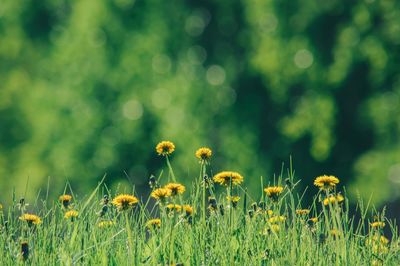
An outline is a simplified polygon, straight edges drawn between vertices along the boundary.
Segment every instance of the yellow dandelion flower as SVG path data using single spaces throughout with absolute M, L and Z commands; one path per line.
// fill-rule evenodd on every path
M 238 203 L 240 199 L 240 197 L 238 196 L 227 196 L 226 198 L 228 202 L 231 202 L 233 207 L 236 208 Z
M 161 224 L 161 220 L 157 218 L 158 219 L 152 219 L 147 222 L 146 225 L 147 228 L 150 229 L 160 228 Z
M 21 219 L 19 220 L 25 221 L 27 222 L 30 227 L 32 224 L 37 225 L 41 223 L 42 222 L 39 216 L 32 214 L 24 214 L 18 218 Z
M 237 202 L 240 200 L 240 196 L 228 196 L 225 198 L 229 201 L 238 203 Z
M 270 220 L 267 220 L 271 223 L 283 222 L 287 219 L 286 218 L 285 216 L 274 216 L 268 219 Z
M 210 159 L 212 155 L 212 151 L 211 149 L 206 147 L 201 147 L 203 148 L 199 148 L 195 153 L 195 156 L 201 161 L 206 161 Z
M 159 188 L 157 189 L 156 189 L 151 193 L 151 197 L 157 200 L 159 200 L 163 202 L 167 199 L 166 198 L 171 196 L 171 190 L 166 188 Z
M 193 213 L 193 207 L 189 205 L 184 205 L 182 206 L 184 211 L 185 211 L 186 215 L 187 216 L 191 216 Z
M 338 203 L 338 204 L 344 201 L 344 197 L 340 194 L 339 194 L 335 196 L 331 196 L 327 198 L 326 197 L 323 201 L 323 204 L 326 206 L 330 204 L 333 204 Z
M 270 228 L 272 232 L 275 232 L 276 233 L 280 231 L 280 226 L 277 224 L 271 224 Z
M 307 215 L 311 212 L 310 211 L 309 209 L 298 209 L 297 211 L 296 209 L 296 214 L 299 215 Z
M 308 220 L 313 223 L 314 223 L 314 224 L 318 222 L 318 218 L 317 217 L 313 217 Z
M 72 199 L 72 196 L 67 194 L 63 195 L 62 194 L 59 198 L 59 200 L 62 204 L 64 208 L 68 208 L 68 206 L 69 206 Z
M 156 149 L 156 153 L 157 151 L 158 155 L 166 156 L 171 154 L 173 153 L 175 149 L 175 144 L 170 141 L 161 141 L 161 142 L 157 144 Z
M 183 194 L 185 191 L 185 186 L 181 185 L 183 184 L 175 183 L 170 183 L 164 186 L 166 187 L 163 188 L 169 189 L 171 192 L 171 196 L 174 196 L 179 194 Z
M 138 203 L 138 199 L 135 196 L 127 194 L 121 194 L 117 196 L 112 200 L 112 204 L 118 208 L 118 210 L 123 211 L 121 210 L 126 210 L 133 207 Z
M 65 219 L 71 219 L 72 222 L 78 215 L 79 214 L 78 211 L 72 210 L 68 211 L 67 211 L 64 216 Z
M 322 189 L 328 190 L 333 188 L 339 183 L 339 179 L 337 177 L 333 176 L 331 176 L 325 175 L 317 177 L 314 181 L 314 185 Z
M 385 222 L 381 222 L 377 221 L 378 222 L 374 222 L 370 224 L 372 228 L 384 228 L 385 226 Z
M 279 196 L 282 192 L 283 191 L 283 187 L 279 186 L 273 186 L 271 187 L 266 187 L 264 190 L 264 191 L 271 200 L 272 198 L 272 201 L 278 201 Z
M 239 173 L 231 171 L 224 171 L 217 174 L 213 177 L 214 182 L 218 183 L 221 185 L 229 186 L 232 181 L 232 185 L 238 185 L 242 183 L 244 178 Z
M 333 229 L 331 230 L 329 231 L 331 232 L 329 232 L 332 237 L 337 237 L 341 236 L 341 232 L 339 230 Z
M 101 228 L 111 227 L 112 226 L 116 224 L 114 221 L 108 220 L 104 220 L 106 221 L 102 221 L 98 223 L 98 227 Z
M 172 211 L 179 212 L 182 210 L 182 206 L 181 205 L 173 204 L 170 204 L 166 205 L 166 207 L 167 211 L 172 212 Z

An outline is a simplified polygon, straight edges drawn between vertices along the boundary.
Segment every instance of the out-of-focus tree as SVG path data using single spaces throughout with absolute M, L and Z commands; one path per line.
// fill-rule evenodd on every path
M 0 181 L 3 193 L 8 194 L 13 186 L 24 188 L 28 175 L 31 194 L 45 187 L 48 175 L 55 194 L 60 192 L 67 178 L 75 188 L 85 193 L 106 172 L 109 184 L 125 179 L 136 184 L 139 190 L 144 190 L 149 173 L 159 173 L 164 161 L 155 155 L 154 146 L 159 140 L 168 139 L 176 142 L 177 148 L 172 162 L 180 178 L 188 185 L 198 174 L 198 166 L 193 154 L 197 147 L 208 145 L 214 149 L 213 170 L 234 169 L 246 176 L 247 185 L 256 190 L 261 175 L 272 182 L 274 172 L 279 174 L 281 162 L 293 156 L 297 175 L 308 183 L 317 175 L 327 173 L 337 174 L 355 196 L 357 191 L 366 198 L 378 187 L 374 199 L 378 205 L 396 196 L 400 180 L 400 99 L 399 67 L 400 23 L 399 4 L 394 1 L 297 1 L 246 0 L 242 1 L 169 1 L 153 0 L 18 1 L 6 0 L 0 4 Z

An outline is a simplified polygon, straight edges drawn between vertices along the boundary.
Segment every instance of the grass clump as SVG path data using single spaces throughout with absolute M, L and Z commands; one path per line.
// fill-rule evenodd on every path
M 213 176 L 211 170 L 212 150 L 204 146 L 194 153 L 200 163 L 200 173 L 190 189 L 179 183 L 173 171 L 169 158 L 176 148 L 172 142 L 164 141 L 157 145 L 156 152 L 165 158 L 169 171 L 167 176 L 149 177 L 150 193 L 145 199 L 136 198 L 134 189 L 129 193 L 119 194 L 111 193 L 101 180 L 96 188 L 86 199 L 75 198 L 72 193 L 61 195 L 57 201 L 43 202 L 30 208 L 23 198 L 6 209 L 0 204 L 0 248 L 2 265 L 188 265 L 400 265 L 398 228 L 381 213 L 373 211 L 370 219 L 367 214 L 368 207 L 359 202 L 357 208 L 361 218 L 357 219 L 350 215 L 349 203 L 344 193 L 337 190 L 340 178 L 325 175 L 316 178 L 313 184 L 319 188 L 310 206 L 302 206 L 303 194 L 296 194 L 296 188 L 300 181 L 296 180 L 291 168 L 265 187 L 261 186 L 259 195 L 250 195 L 243 185 L 246 178 L 236 171 L 222 171 Z

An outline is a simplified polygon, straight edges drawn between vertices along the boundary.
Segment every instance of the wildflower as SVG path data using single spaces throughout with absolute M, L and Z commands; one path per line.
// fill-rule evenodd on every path
M 25 199 L 23 198 L 22 197 L 17 205 L 17 208 L 22 212 L 24 212 L 25 211 L 27 206 L 29 206 L 29 204 L 25 202 Z
M 29 246 L 27 241 L 23 241 L 22 243 L 21 241 L 21 254 L 23 261 L 24 261 L 28 260 L 29 256 Z
M 385 223 L 383 222 L 376 221 L 378 222 L 374 222 L 370 224 L 372 228 L 383 228 L 385 227 Z
M 156 149 L 156 153 L 157 151 L 158 155 L 167 156 L 173 153 L 175 149 L 175 145 L 172 142 L 168 141 L 161 141 L 161 142 L 157 144 Z
M 311 212 L 310 211 L 309 209 L 298 209 L 297 211 L 296 209 L 296 214 L 299 215 L 307 215 Z
M 26 221 L 28 225 L 28 226 L 32 226 L 33 224 L 36 225 L 40 224 L 42 222 L 39 216 L 32 214 L 24 214 L 18 218 L 21 219 L 19 220 Z
M 333 188 L 339 183 L 339 179 L 337 177 L 333 176 L 324 175 L 317 177 L 314 181 L 314 185 L 320 188 L 321 189 L 328 190 Z
M 118 208 L 118 210 L 123 211 L 121 210 L 126 210 L 133 207 L 138 203 L 138 199 L 135 196 L 126 194 L 120 194 L 112 200 L 112 204 Z
M 211 149 L 206 147 L 201 147 L 203 148 L 200 148 L 196 151 L 195 156 L 202 162 L 204 162 L 210 159 L 212 155 L 212 151 Z
M 327 198 L 326 197 L 323 201 L 323 204 L 326 206 L 330 204 L 333 204 L 338 203 L 338 204 L 344 201 L 344 197 L 340 194 L 339 194 L 335 196 L 331 196 Z
M 0 212 L 3 208 L 3 205 L 1 203 L 0 206 Z
M 158 182 L 157 181 L 157 180 L 154 175 L 151 175 L 149 179 L 149 182 L 148 182 L 151 189 L 158 188 L 159 186 Z
M 230 171 L 224 171 L 219 173 L 213 177 L 213 180 L 221 185 L 229 186 L 232 182 L 232 185 L 238 185 L 242 183 L 243 182 L 243 178 L 239 173 Z
M 62 204 L 64 208 L 68 208 L 72 199 L 72 196 L 67 194 L 63 195 L 62 194 L 59 198 L 59 200 Z
M 219 207 L 220 215 L 223 216 L 224 216 L 225 212 L 225 209 L 223 204 L 220 204 Z
M 337 238 L 337 237 L 341 236 L 341 232 L 339 230 L 333 229 L 331 230 L 330 230 L 329 234 L 330 232 L 330 234 L 333 238 Z
M 208 199 L 208 209 L 212 211 L 218 210 L 217 209 L 217 202 L 215 198 L 210 196 Z
M 168 212 L 174 212 L 172 211 L 179 212 L 182 210 L 182 206 L 180 205 L 173 204 L 170 204 L 166 205 L 166 207 Z
M 238 203 L 240 199 L 240 197 L 238 196 L 227 196 L 226 199 L 230 202 L 231 202 L 233 207 L 236 208 Z
M 152 197 L 157 200 L 161 200 L 159 201 L 163 202 L 167 199 L 166 198 L 171 196 L 171 190 L 166 188 L 158 188 L 151 193 L 151 197 Z
M 317 217 L 313 217 L 308 220 L 313 223 L 314 223 L 314 224 L 318 222 L 318 218 Z
M 112 226 L 116 224 L 114 221 L 108 220 L 104 220 L 106 221 L 102 221 L 98 223 L 98 227 L 101 228 L 111 227 Z
M 169 189 L 171 192 L 171 196 L 175 196 L 179 194 L 183 194 L 185 191 L 185 186 L 182 185 L 178 183 L 170 183 L 164 186 L 166 187 L 163 188 Z
M 377 234 L 374 234 L 371 238 L 366 240 L 366 244 L 369 245 L 378 244 L 387 245 L 389 242 L 389 238 L 388 240 L 385 236 Z
M 161 220 L 157 218 L 158 219 L 152 219 L 147 222 L 146 225 L 147 228 L 150 229 L 160 228 L 161 224 Z
M 266 187 L 264 190 L 264 191 L 271 200 L 275 202 L 278 201 L 279 196 L 282 192 L 283 191 L 283 187 L 279 186 L 274 186 L 270 187 Z
M 186 214 L 186 216 L 191 216 L 193 213 L 193 207 L 189 205 L 183 205 L 182 207 Z
M 102 200 L 100 204 L 104 205 L 108 205 L 109 201 L 109 196 L 108 195 L 104 195 Z
M 313 229 L 315 225 L 318 221 L 318 218 L 317 217 L 313 217 L 307 220 L 307 226 L 312 229 Z
M 280 230 L 280 226 L 277 224 L 271 224 L 269 227 L 264 230 L 263 235 L 267 235 L 271 233 L 271 232 L 276 233 L 278 233 Z
M 75 221 L 74 220 L 78 215 L 79 214 L 78 211 L 72 210 L 68 211 L 67 211 L 64 216 L 65 219 L 70 219 L 71 221 Z
M 276 232 L 275 233 L 279 232 L 280 228 L 281 227 L 277 224 L 271 224 L 270 228 L 272 232 Z
M 270 220 L 267 220 L 271 223 L 283 222 L 287 219 L 286 218 L 285 216 L 274 216 L 268 219 Z

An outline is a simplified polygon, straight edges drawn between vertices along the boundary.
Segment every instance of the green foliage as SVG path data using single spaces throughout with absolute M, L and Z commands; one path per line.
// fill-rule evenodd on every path
M 49 176 L 54 195 L 61 190 L 65 177 L 83 191 L 94 184 L 106 172 L 114 184 L 126 175 L 136 182 L 138 190 L 146 190 L 144 183 L 148 176 L 160 169 L 161 165 L 154 152 L 154 144 L 163 139 L 173 140 L 178 146 L 174 161 L 183 167 L 175 169 L 178 175 L 190 181 L 196 170 L 191 158 L 198 147 L 205 145 L 212 147 L 216 155 L 213 160 L 216 169 L 227 168 L 237 169 L 252 180 L 271 175 L 292 154 L 302 179 L 309 180 L 329 170 L 349 185 L 349 191 L 353 197 L 359 192 L 363 198 L 369 198 L 372 192 L 375 204 L 381 204 L 396 197 L 399 185 L 400 87 L 399 77 L 400 9 L 397 1 L 277 1 L 265 0 L 188 2 L 151 0 L 22 1 L 4 0 L 0 6 L 0 186 L 9 199 L 13 187 L 22 195 L 29 177 L 28 195 L 33 196 L 36 189 L 45 187 Z M 247 180 L 250 190 L 256 190 L 254 182 Z

